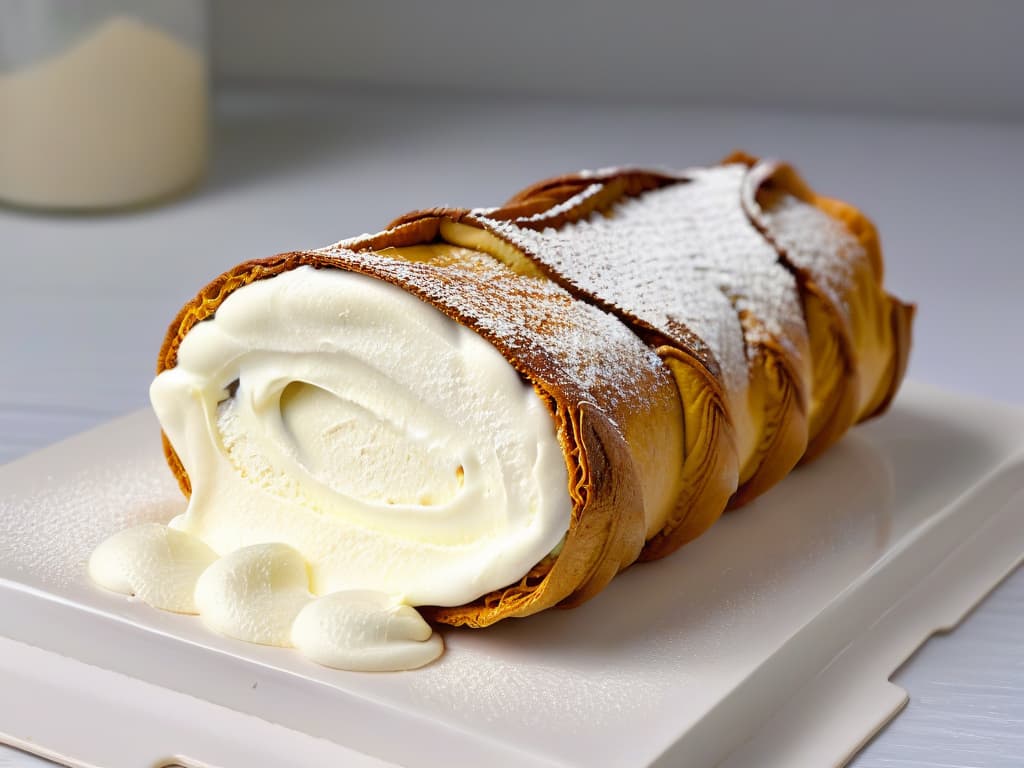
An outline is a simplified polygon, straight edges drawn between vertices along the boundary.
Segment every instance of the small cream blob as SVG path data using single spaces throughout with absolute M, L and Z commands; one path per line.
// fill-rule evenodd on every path
M 195 603 L 203 623 L 215 631 L 231 637 L 265 645 L 291 646 L 291 626 L 296 616 L 313 597 L 309 590 L 309 578 L 306 564 L 300 553 L 285 543 L 247 545 L 216 561 L 201 576 L 195 586 Z
M 297 649 L 310 659 L 325 666 L 354 671 L 393 671 L 415 669 L 431 662 L 443 653 L 444 643 L 415 609 L 382 593 L 369 590 L 349 590 L 331 593 L 308 603 L 297 616 L 292 627 L 292 642 Z
M 149 523 L 126 529 L 109 537 L 94 550 L 88 564 L 88 573 L 94 582 L 109 590 L 135 596 L 154 607 L 181 613 L 198 613 L 193 597 L 197 581 L 202 573 L 217 559 L 217 554 L 201 540 L 183 532 L 154 523 Z

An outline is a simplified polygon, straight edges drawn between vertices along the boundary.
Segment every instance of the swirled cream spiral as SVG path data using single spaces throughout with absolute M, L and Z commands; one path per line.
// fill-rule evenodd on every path
M 196 536 L 222 555 L 255 543 L 282 542 L 300 552 L 308 564 L 313 595 L 363 588 L 397 596 L 412 605 L 458 605 L 517 580 L 558 545 L 568 528 L 571 509 L 565 461 L 551 416 L 533 390 L 490 343 L 400 289 L 358 274 L 304 267 L 240 288 L 224 301 L 213 318 L 195 327 L 181 343 L 177 366 L 158 375 L 150 389 L 154 408 L 193 483 L 189 508 L 171 526 Z

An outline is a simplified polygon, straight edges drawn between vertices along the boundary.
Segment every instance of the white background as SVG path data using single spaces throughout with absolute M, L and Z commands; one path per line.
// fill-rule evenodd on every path
M 670 0 L 519 0 L 513 3 L 471 3 L 464 0 L 337 2 L 326 0 L 214 0 L 214 64 L 219 77 L 235 80 L 300 80 L 337 83 L 403 84 L 417 88 L 650 102 L 684 105 L 749 106 L 993 118 L 1024 118 L 1024 4 L 1011 0 L 771 0 L 710 0 L 674 2 Z

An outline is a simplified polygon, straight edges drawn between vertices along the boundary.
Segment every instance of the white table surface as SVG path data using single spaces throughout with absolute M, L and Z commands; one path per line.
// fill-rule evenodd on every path
M 1024 405 L 1024 361 L 1020 340 L 1024 325 L 1024 193 L 1024 125 L 733 111 L 670 107 L 493 101 L 411 94 L 371 95 L 362 92 L 294 93 L 231 93 L 218 102 L 215 150 L 209 179 L 195 194 L 159 209 L 98 217 L 64 217 L 0 210 L 0 463 L 145 404 L 159 343 L 175 311 L 205 282 L 236 262 L 378 229 L 406 210 L 435 205 L 495 205 L 523 185 L 556 172 L 621 163 L 685 166 L 714 161 L 735 147 L 792 160 L 817 189 L 861 205 L 883 233 L 890 290 L 921 305 L 909 375 L 942 387 Z M 934 638 L 892 678 L 912 695 L 907 709 L 853 761 L 855 768 L 1007 768 L 1024 765 L 1024 572 L 1017 571 L 950 635 Z M 0 745 L 0 767 L 49 764 Z

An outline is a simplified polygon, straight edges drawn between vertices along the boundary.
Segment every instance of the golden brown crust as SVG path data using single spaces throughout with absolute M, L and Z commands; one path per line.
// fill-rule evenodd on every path
M 685 439 L 683 464 L 680 469 L 680 493 L 673 511 L 660 531 L 647 541 L 640 559 L 646 561 L 657 559 L 670 554 L 703 533 L 719 518 L 737 487 L 739 470 L 734 431 L 728 415 L 728 408 L 720 387 L 707 385 L 707 369 L 674 346 L 663 346 L 656 349 L 659 356 L 672 373 L 683 404 L 684 432 Z
M 888 370 L 884 393 L 872 410 L 864 415 L 861 420 L 874 418 L 882 414 L 888 409 L 899 390 L 906 374 L 911 346 L 913 322 L 916 314 L 916 305 L 903 302 L 889 294 L 890 318 L 893 339 L 891 365 Z

